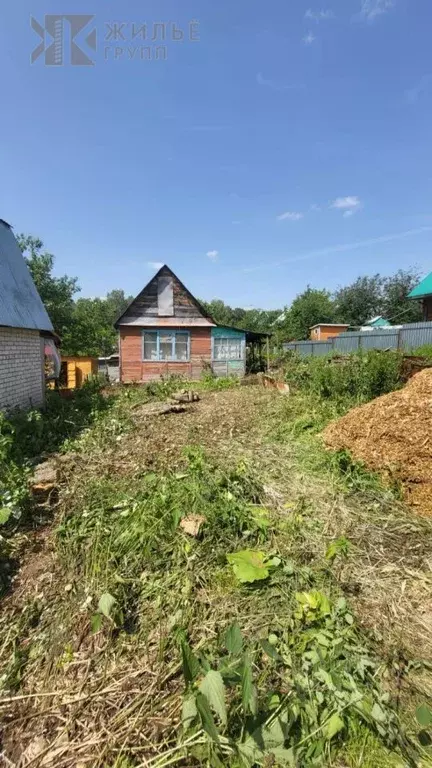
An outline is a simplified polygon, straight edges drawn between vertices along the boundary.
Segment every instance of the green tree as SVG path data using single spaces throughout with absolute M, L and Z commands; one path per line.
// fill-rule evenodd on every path
M 340 321 L 355 326 L 360 326 L 364 324 L 374 316 L 382 314 L 382 306 L 383 278 L 378 274 L 371 277 L 365 276 L 359 277 L 351 284 L 347 286 L 339 288 L 335 295 L 335 299 L 336 311 Z
M 411 268 L 405 271 L 400 270 L 390 277 L 384 278 L 383 285 L 383 289 L 382 312 L 383 316 L 394 324 L 414 323 L 422 320 L 423 316 L 420 302 L 407 299 L 408 293 L 421 281 L 421 276 L 416 269 Z
M 246 309 L 239 307 L 233 308 L 226 304 L 221 299 L 215 299 L 210 302 L 201 301 L 200 302 L 207 311 L 219 325 L 233 326 L 241 329 L 259 332 L 271 332 L 273 323 L 281 313 L 281 309 L 275 310 L 263 310 L 258 308 Z
M 49 315 L 55 330 L 61 337 L 70 327 L 74 310 L 74 295 L 80 290 L 77 278 L 68 276 L 54 277 L 52 273 L 55 259 L 53 255 L 44 250 L 43 242 L 38 238 L 21 234 L 16 237 L 36 286 Z
M 416 322 L 422 319 L 420 304 L 407 299 L 408 292 L 420 281 L 420 276 L 417 270 L 412 268 L 407 270 L 400 270 L 390 277 L 384 277 L 378 274 L 371 277 L 365 276 L 358 277 L 353 283 L 338 290 L 335 295 L 335 301 L 338 315 L 342 321 L 354 326 L 362 326 L 374 316 L 381 315 L 387 319 L 393 324 Z
M 89 355 L 94 357 L 107 356 L 115 352 L 118 345 L 118 334 L 114 327 L 114 323 L 131 301 L 131 297 L 126 297 L 123 290 L 112 290 L 105 299 L 97 298 L 91 299 L 81 298 L 76 301 L 70 326 L 65 332 L 62 341 L 62 349 L 64 354 L 75 355 Z
M 329 323 L 336 322 L 336 309 L 330 293 L 325 290 L 314 289 L 308 286 L 306 290 L 295 298 L 290 307 L 285 310 L 285 316 L 279 327 L 279 334 L 283 335 L 285 340 L 297 340 L 308 339 L 310 335 L 310 328 L 317 323 Z

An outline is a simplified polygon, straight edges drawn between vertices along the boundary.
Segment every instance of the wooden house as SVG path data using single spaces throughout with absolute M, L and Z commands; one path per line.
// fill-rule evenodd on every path
M 421 301 L 423 312 L 423 319 L 426 321 L 432 321 L 432 273 L 429 273 L 408 295 L 407 299 L 419 300 Z
M 180 375 L 190 379 L 198 379 L 204 370 L 211 370 L 217 375 L 244 375 L 246 367 L 246 343 L 263 344 L 267 334 L 257 334 L 238 329 L 219 326 L 168 266 L 164 265 L 136 297 L 114 324 L 119 331 L 120 369 L 120 382 L 145 382 L 167 375 Z

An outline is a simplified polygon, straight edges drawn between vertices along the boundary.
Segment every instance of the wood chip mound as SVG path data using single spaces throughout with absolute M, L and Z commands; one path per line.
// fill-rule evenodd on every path
M 323 433 L 323 438 L 327 447 L 336 450 L 347 449 L 355 459 L 360 460 L 370 469 L 382 472 L 387 479 L 401 481 L 406 501 L 415 508 L 416 513 L 426 516 L 432 516 L 432 369 L 426 369 L 416 374 L 403 389 L 380 397 L 362 406 L 353 409 L 339 420 L 330 424 Z

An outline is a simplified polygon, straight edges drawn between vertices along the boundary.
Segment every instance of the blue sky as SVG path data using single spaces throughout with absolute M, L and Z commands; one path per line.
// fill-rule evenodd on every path
M 308 284 L 332 289 L 365 273 L 387 273 L 416 264 L 423 272 L 432 270 L 432 57 L 431 50 L 432 6 L 429 0 L 276 0 L 264 3 L 253 0 L 203 0 L 79 3 L 63 0 L 24 0 L 1 7 L 0 62 L 2 77 L 0 133 L 0 217 L 12 223 L 16 231 L 37 234 L 57 257 L 56 272 L 78 276 L 84 296 L 103 295 L 113 287 L 136 294 L 151 276 L 157 262 L 167 262 L 199 297 L 219 297 L 234 305 L 273 308 L 286 304 Z M 98 46 L 94 54 L 79 37 L 80 46 L 95 60 L 95 66 L 71 66 L 66 44 L 64 66 L 46 66 L 43 53 L 32 66 L 29 55 L 41 40 L 30 25 L 30 14 L 43 24 L 45 14 L 77 13 L 96 14 L 86 33 L 97 28 Z M 154 60 L 156 43 L 131 36 L 133 22 L 138 29 L 145 21 L 151 37 L 153 23 L 166 22 L 166 60 Z M 106 40 L 113 21 L 122 23 L 123 41 Z M 184 41 L 171 41 L 172 22 L 185 31 Z M 190 21 L 197 20 L 199 40 L 188 40 Z M 141 59 L 140 49 L 150 44 L 153 60 Z

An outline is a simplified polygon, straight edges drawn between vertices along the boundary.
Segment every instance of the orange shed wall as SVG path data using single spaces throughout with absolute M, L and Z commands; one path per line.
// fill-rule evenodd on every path
M 150 381 L 166 375 L 181 375 L 191 379 L 199 379 L 203 366 L 203 360 L 211 363 L 211 327 L 205 328 L 188 328 L 183 327 L 178 330 L 190 330 L 190 362 L 142 362 L 142 327 L 120 327 L 120 380 L 125 383 Z M 154 325 L 148 330 L 155 330 Z
M 342 332 L 346 330 L 346 326 L 338 327 L 334 327 L 323 325 L 318 328 L 312 330 L 310 336 L 311 340 L 325 341 L 330 338 L 337 336 Z

